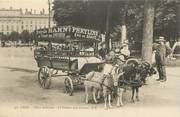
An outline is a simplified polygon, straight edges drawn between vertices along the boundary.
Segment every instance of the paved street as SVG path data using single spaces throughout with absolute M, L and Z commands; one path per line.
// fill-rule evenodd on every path
M 71 112 L 79 110 L 67 111 L 72 109 L 72 107 L 76 108 L 80 108 L 85 111 L 101 110 L 97 112 L 105 111 L 103 109 L 104 103 L 102 102 L 96 105 L 94 104 L 85 104 L 84 97 L 84 90 L 81 86 L 75 91 L 74 96 L 70 96 L 64 93 L 64 77 L 57 77 L 52 80 L 51 88 L 47 90 L 41 88 L 38 83 L 37 78 L 37 67 L 34 59 L 33 58 L 33 52 L 28 48 L 19 49 L 17 48 L 11 49 L 13 48 L 0 48 L 0 94 L 0 117 L 5 117 L 8 115 L 10 116 L 11 112 L 17 112 L 20 110 L 22 111 L 21 116 L 26 113 L 27 110 L 42 111 L 42 108 L 53 111 L 56 111 L 61 108 L 61 111 L 66 111 Z M 139 114 L 136 116 L 140 116 L 142 111 L 147 113 L 152 112 L 152 115 L 158 115 L 157 113 L 162 111 L 164 115 L 169 116 L 175 117 L 180 115 L 179 108 L 180 110 L 180 72 L 179 74 L 180 68 L 178 67 L 168 67 L 167 72 L 168 80 L 164 83 L 160 83 L 155 80 L 158 76 L 154 76 L 147 81 L 148 85 L 144 86 L 140 89 L 140 102 L 132 103 L 130 101 L 131 92 L 129 91 L 125 92 L 123 98 L 125 104 L 124 107 L 119 108 L 115 107 L 115 100 L 113 103 L 114 107 L 110 110 L 115 113 L 121 111 L 125 115 L 132 111 L 132 113 Z M 56 116 L 53 112 L 51 116 Z

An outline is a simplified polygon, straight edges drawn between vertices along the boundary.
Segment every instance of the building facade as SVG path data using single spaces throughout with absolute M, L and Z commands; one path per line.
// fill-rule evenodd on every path
M 24 13 L 23 13 L 22 9 L 15 9 L 9 8 L 11 9 L 0 9 L 0 32 L 4 34 L 4 35 L 8 35 L 13 31 L 21 33 L 22 31 L 27 30 L 30 32 L 32 32 L 37 29 L 44 28 L 50 27 L 49 26 L 49 14 L 45 14 L 45 11 L 43 10 L 39 13 L 37 14 L 35 10 L 33 12 L 32 9 L 29 11 L 26 9 Z M 55 26 L 55 22 L 54 24 L 52 14 L 50 17 L 50 25 L 51 27 Z

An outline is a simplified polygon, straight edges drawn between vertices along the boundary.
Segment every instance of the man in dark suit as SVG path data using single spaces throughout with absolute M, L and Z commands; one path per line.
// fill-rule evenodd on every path
M 166 57 L 171 54 L 172 51 L 171 48 L 169 48 L 166 44 L 165 46 L 165 42 L 164 37 L 159 37 L 158 41 L 157 39 L 158 44 L 152 49 L 156 51 L 155 53 L 155 57 L 157 69 L 159 74 L 159 79 L 156 80 L 159 81 L 163 82 L 167 80 L 166 75 L 166 67 L 165 69 L 166 61 Z
M 101 47 L 98 52 L 99 52 L 99 54 L 102 60 L 104 60 L 108 52 L 107 53 L 107 49 L 105 43 L 106 42 L 102 42 L 100 45 Z

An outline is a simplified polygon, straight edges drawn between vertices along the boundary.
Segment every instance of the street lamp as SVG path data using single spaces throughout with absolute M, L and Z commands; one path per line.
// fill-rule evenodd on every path
M 51 19 L 51 0 L 48 0 L 48 4 L 49 8 L 48 7 L 49 13 L 49 24 L 48 26 L 50 29 L 51 25 L 50 23 Z
M 51 0 L 48 0 L 48 4 L 49 8 L 48 7 L 49 13 L 49 22 L 47 23 L 49 23 L 48 27 L 50 30 L 51 26 L 51 22 L 50 24 L 51 20 Z M 48 38 L 49 40 L 48 47 L 51 51 L 52 47 L 52 42 L 51 41 L 49 31 L 48 34 Z

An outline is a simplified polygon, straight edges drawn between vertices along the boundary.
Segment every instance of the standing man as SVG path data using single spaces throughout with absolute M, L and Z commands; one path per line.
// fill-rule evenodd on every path
M 104 60 L 107 54 L 107 49 L 105 43 L 106 42 L 103 42 L 100 44 L 101 48 L 99 50 L 99 54 L 102 60 Z
M 155 52 L 155 56 L 156 64 L 159 75 L 159 79 L 156 80 L 159 81 L 163 82 L 167 80 L 166 75 L 166 67 L 165 69 L 166 61 L 166 57 L 171 54 L 172 51 L 171 50 L 166 44 L 165 46 L 165 42 L 164 37 L 159 37 L 158 41 L 157 39 L 158 44 L 154 47 L 153 46 L 153 50 L 157 51 Z

